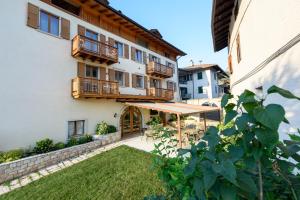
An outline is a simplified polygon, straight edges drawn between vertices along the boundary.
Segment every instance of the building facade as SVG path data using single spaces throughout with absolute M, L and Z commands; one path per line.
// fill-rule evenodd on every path
M 179 84 L 181 96 L 182 100 L 195 99 L 210 99 L 220 97 L 224 94 L 227 90 L 226 84 L 223 83 L 224 79 L 228 79 L 228 75 L 216 64 L 201 64 L 199 65 L 195 65 L 179 69 Z
M 179 100 L 177 66 L 177 56 L 186 54 L 163 39 L 158 30 L 148 30 L 123 14 L 111 7 L 107 1 L 87 0 L 20 0 L 2 2 L 0 23 L 4 28 L 0 29 L 2 47 L 0 51 L 2 63 L 0 69 L 2 76 L 0 87 L 1 94 L 0 117 L 1 122 L 0 135 L 0 150 L 28 147 L 37 141 L 46 138 L 64 142 L 69 138 L 87 133 L 94 134 L 97 122 L 104 121 L 115 126 L 124 134 L 140 131 L 150 116 L 149 110 L 145 110 L 126 106 L 124 102 L 143 101 L 155 102 L 174 101 Z
M 232 93 L 238 95 L 246 89 L 252 90 L 261 96 L 265 95 L 267 90 L 270 86 L 275 85 L 291 91 L 296 95 L 300 96 L 300 61 L 299 57 L 300 49 L 300 29 L 299 25 L 300 19 L 300 2 L 297 0 L 288 0 L 284 1 L 276 0 L 272 1 L 268 0 L 233 0 L 229 1 L 219 0 L 214 0 L 212 18 L 212 32 L 215 51 L 219 51 L 228 46 L 228 66 L 230 73 L 230 84 Z M 281 104 L 286 110 L 286 116 L 293 128 L 289 128 L 283 124 L 280 129 L 282 138 L 286 138 L 288 132 L 294 132 L 295 128 L 299 127 L 300 121 L 299 117 L 297 117 L 300 112 L 300 102 L 293 100 L 287 100 L 277 95 L 273 95 L 267 99 L 268 103 L 272 102 Z

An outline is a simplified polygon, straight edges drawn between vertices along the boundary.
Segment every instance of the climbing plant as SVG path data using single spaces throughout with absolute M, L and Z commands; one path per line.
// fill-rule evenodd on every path
M 158 175 L 165 184 L 167 192 L 167 196 L 154 196 L 147 197 L 144 199 L 184 199 L 188 200 L 222 199 L 226 200 L 245 199 L 265 199 L 269 200 L 284 199 L 289 199 L 300 200 L 300 186 L 299 165 L 300 157 L 298 153 L 300 150 L 300 140 L 299 133 L 291 134 L 289 140 L 280 141 L 278 130 L 281 123 L 290 124 L 285 115 L 285 110 L 281 105 L 275 104 L 266 104 L 266 99 L 274 93 L 276 93 L 286 98 L 300 100 L 300 98 L 294 95 L 290 92 L 276 86 L 272 86 L 268 90 L 267 94 L 264 98 L 260 98 L 250 91 L 246 90 L 236 98 L 232 95 L 226 94 L 222 99 L 221 105 L 225 112 L 224 120 L 222 125 L 217 127 L 211 127 L 206 131 L 205 135 L 200 141 L 192 144 L 191 148 L 177 150 L 177 141 L 174 134 L 176 133 L 164 128 L 160 128 L 159 135 L 161 142 L 156 145 L 153 153 L 159 156 L 155 156 L 154 165 L 158 170 Z

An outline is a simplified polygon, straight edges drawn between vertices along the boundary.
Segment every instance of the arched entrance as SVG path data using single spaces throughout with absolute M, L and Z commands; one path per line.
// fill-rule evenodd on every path
M 122 137 L 128 135 L 141 132 L 142 128 L 142 116 L 140 110 L 137 108 L 132 106 L 128 106 L 123 112 L 121 116 L 120 122 L 121 128 Z

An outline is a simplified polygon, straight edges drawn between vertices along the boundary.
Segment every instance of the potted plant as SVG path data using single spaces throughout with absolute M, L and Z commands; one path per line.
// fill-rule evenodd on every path
M 103 121 L 99 123 L 96 126 L 96 135 L 93 135 L 93 139 L 96 140 L 105 140 L 116 135 L 117 134 L 118 134 L 117 128 L 115 126 L 107 124 L 107 123 Z

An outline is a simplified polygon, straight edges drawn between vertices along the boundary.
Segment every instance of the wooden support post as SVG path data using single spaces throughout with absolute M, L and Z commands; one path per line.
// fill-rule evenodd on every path
M 203 113 L 204 117 L 204 131 L 208 130 L 207 129 L 206 118 L 206 112 Z
M 180 148 L 182 148 L 182 142 L 181 127 L 180 118 L 180 114 L 177 114 L 177 120 L 178 128 L 177 126 L 178 131 L 179 141 Z

